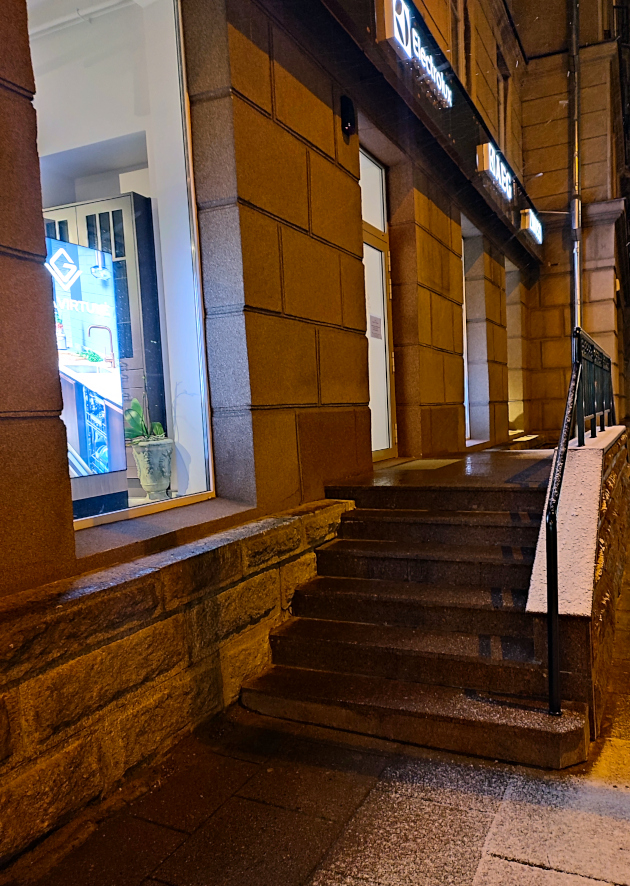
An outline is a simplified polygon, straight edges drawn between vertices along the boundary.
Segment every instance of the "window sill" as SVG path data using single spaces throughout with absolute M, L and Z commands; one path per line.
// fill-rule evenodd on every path
M 84 529 L 75 533 L 75 549 L 80 573 L 108 567 L 191 542 L 255 518 L 258 514 L 257 509 L 249 504 L 218 498 L 212 499 L 130 519 L 125 519 Z

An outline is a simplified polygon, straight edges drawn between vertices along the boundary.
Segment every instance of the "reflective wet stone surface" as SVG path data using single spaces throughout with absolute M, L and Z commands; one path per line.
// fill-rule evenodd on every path
M 200 727 L 151 770 L 143 793 L 103 820 L 81 845 L 59 850 L 51 868 L 50 853 L 21 866 L 17 877 L 0 873 L 0 884 L 36 883 L 40 886 L 270 886 L 587 886 L 630 886 L 630 633 L 622 613 L 630 611 L 630 577 L 627 570 L 619 606 L 620 619 L 601 735 L 591 746 L 588 762 L 559 773 L 411 747 L 347 733 L 258 716 L 237 706 Z

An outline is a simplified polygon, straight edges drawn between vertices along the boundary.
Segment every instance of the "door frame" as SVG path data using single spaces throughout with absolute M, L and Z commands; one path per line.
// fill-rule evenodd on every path
M 385 274 L 386 318 L 387 378 L 387 385 L 389 400 L 390 437 L 392 445 L 388 448 L 381 450 L 372 450 L 372 456 L 373 463 L 398 457 L 398 437 L 396 417 L 395 385 L 394 380 L 395 366 L 393 336 L 391 269 L 391 262 L 388 231 L 382 231 L 363 220 L 363 242 L 383 253 L 384 257 L 383 265 Z M 369 341 L 369 319 L 368 317 L 366 335 Z M 367 297 L 366 299 L 366 315 L 367 313 Z

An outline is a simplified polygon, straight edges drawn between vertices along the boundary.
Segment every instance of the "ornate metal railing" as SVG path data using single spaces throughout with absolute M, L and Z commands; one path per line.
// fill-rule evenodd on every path
M 596 438 L 598 422 L 601 431 L 605 430 L 607 415 L 609 425 L 615 424 L 615 412 L 610 358 L 579 326 L 573 333 L 573 364 L 563 423 L 550 485 L 546 519 L 547 593 L 549 714 L 561 715 L 559 629 L 557 512 L 569 444 L 574 426 L 576 425 L 578 446 L 585 446 L 585 424 L 590 421 L 590 436 Z

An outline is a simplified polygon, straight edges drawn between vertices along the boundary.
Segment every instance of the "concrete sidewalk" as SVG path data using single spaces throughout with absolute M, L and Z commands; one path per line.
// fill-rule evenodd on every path
M 263 718 L 236 707 L 204 725 L 175 748 L 164 762 L 142 773 L 145 792 L 102 821 L 85 842 L 70 851 L 45 874 L 41 874 L 41 857 L 30 871 L 22 860 L 13 883 L 35 882 L 41 886 L 312 886 L 509 886 L 579 886 L 630 883 L 630 583 L 626 574 L 619 614 L 613 674 L 603 735 L 591 748 L 589 762 L 560 774 L 472 759 Z

